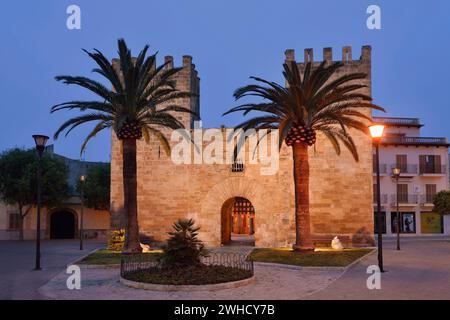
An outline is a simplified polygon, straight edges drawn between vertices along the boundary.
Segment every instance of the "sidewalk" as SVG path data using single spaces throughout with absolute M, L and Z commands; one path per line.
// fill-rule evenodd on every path
M 425 299 L 450 299 L 450 241 L 434 239 L 434 241 L 414 239 L 410 238 L 406 240 L 402 239 L 401 251 L 395 251 L 395 241 L 388 240 L 384 242 L 384 267 L 386 271 L 381 277 L 381 290 L 367 290 L 366 281 L 369 276 L 366 272 L 368 265 L 377 265 L 377 254 L 375 253 L 365 259 L 350 269 L 342 276 L 325 289 L 307 298 L 310 299 L 382 299 L 393 300 L 398 299 L 402 300 Z
M 35 261 L 35 241 L 0 241 L 0 299 L 42 299 L 37 290 L 52 278 L 65 269 L 67 264 L 87 254 L 93 249 L 101 247 L 106 244 L 102 241 L 89 240 L 84 242 L 84 250 L 79 251 L 79 240 L 43 240 L 41 246 L 41 264 L 42 270 L 38 271 L 34 271 Z

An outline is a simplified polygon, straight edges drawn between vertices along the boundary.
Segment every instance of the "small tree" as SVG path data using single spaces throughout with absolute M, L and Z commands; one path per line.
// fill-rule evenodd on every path
M 110 166 L 104 165 L 97 165 L 91 167 L 87 170 L 86 179 L 82 185 L 78 180 L 77 186 L 77 190 L 80 191 L 81 186 L 83 189 L 83 195 L 84 205 L 89 208 L 92 208 L 96 210 L 109 210 L 110 206 Z
M 4 152 L 0 157 L 0 199 L 7 204 L 17 206 L 19 217 L 19 238 L 23 241 L 23 223 L 24 219 L 36 204 L 36 187 L 37 183 L 36 178 L 37 158 L 35 150 L 25 150 L 16 148 Z M 42 158 L 42 193 L 41 197 L 42 205 L 48 208 L 56 207 L 60 205 L 68 196 L 69 187 L 67 182 L 68 170 L 65 164 L 44 154 Z
M 198 235 L 197 231 L 201 228 L 193 226 L 195 223 L 193 219 L 181 219 L 173 224 L 173 228 L 175 231 L 169 233 L 170 237 L 167 242 L 167 246 L 164 250 L 164 253 L 161 259 L 163 266 L 168 267 L 179 267 L 194 266 L 200 264 L 200 257 L 209 255 L 206 250 L 202 241 L 198 239 Z
M 450 191 L 440 191 L 434 196 L 433 201 L 434 207 L 433 211 L 442 215 L 446 214 L 450 214 Z

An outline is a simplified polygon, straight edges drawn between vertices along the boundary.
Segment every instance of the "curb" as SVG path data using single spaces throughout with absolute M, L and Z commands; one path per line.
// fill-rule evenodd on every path
M 77 264 L 77 266 L 81 269 L 113 269 L 120 268 L 120 264 L 101 264 L 97 265 L 89 264 Z
M 81 257 L 77 258 L 69 263 L 67 265 L 66 263 L 66 268 L 70 266 L 71 265 L 78 265 L 77 263 L 81 262 L 83 259 L 95 252 L 101 249 L 104 249 L 102 248 L 97 248 L 95 249 L 94 249 L 89 252 Z
M 163 291 L 167 292 L 174 291 L 211 291 L 229 289 L 237 288 L 243 286 L 255 283 L 256 279 L 254 275 L 251 277 L 246 279 L 230 282 L 214 284 L 204 285 L 167 285 L 138 282 L 133 281 L 120 277 L 120 282 L 125 285 L 136 289 L 140 289 L 156 291 Z
M 256 266 L 263 267 L 273 267 L 286 269 L 295 270 L 316 271 L 343 271 L 348 267 L 327 267 L 329 266 L 323 267 L 315 267 L 301 266 L 285 264 L 274 263 L 260 262 L 254 262 L 255 267 Z

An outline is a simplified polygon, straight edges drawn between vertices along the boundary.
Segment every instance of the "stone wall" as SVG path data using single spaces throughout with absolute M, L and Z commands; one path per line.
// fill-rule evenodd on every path
M 261 164 L 250 164 L 245 160 L 245 172 L 231 172 L 231 164 L 196 165 L 175 165 L 163 151 L 155 139 L 148 144 L 139 140 L 137 152 L 138 174 L 138 203 L 139 225 L 142 234 L 159 241 L 165 240 L 173 222 L 180 218 L 194 218 L 200 227 L 200 238 L 210 245 L 221 245 L 221 208 L 227 200 L 234 197 L 244 197 L 253 204 L 255 211 L 255 240 L 257 246 L 290 246 L 295 240 L 294 217 L 294 193 L 291 149 L 285 146 L 281 149 L 279 169 L 275 175 L 264 176 L 260 174 Z M 344 149 L 339 157 L 329 142 L 319 134 L 316 146 L 310 149 L 310 161 L 311 175 L 310 180 L 311 228 L 317 243 L 329 243 L 334 235 L 339 235 L 354 245 L 364 245 L 373 244 L 372 173 L 372 146 L 369 138 L 361 133 L 351 132 L 358 147 L 360 160 L 356 162 L 348 151 Z M 111 227 L 114 229 L 124 227 L 121 144 L 113 132 L 112 136 L 111 169 Z M 366 93 L 370 94 L 370 47 L 363 47 L 361 60 L 352 61 L 347 52 L 345 56 L 350 58 L 342 69 L 341 73 L 365 71 L 368 75 Z M 286 53 L 287 60 L 294 59 L 294 52 L 290 49 Z M 327 49 L 325 57 L 331 58 L 331 51 Z M 299 64 L 300 70 L 304 66 Z

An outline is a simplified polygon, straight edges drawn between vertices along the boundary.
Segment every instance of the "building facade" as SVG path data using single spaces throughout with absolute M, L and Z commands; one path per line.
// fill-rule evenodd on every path
M 277 247 L 291 246 L 295 241 L 293 166 L 291 148 L 283 146 L 280 152 L 278 169 L 274 175 L 262 175 L 260 170 L 269 165 L 259 161 L 253 164 L 249 157 L 250 146 L 245 144 L 246 156 L 235 163 L 196 163 L 194 146 L 192 150 L 191 164 L 175 164 L 169 155 L 165 154 L 155 138 L 148 143 L 138 140 L 137 151 L 138 220 L 142 236 L 157 241 L 165 241 L 174 221 L 180 218 L 193 218 L 200 227 L 199 237 L 208 245 L 213 246 L 232 244 L 233 236 L 247 234 L 253 236 L 256 246 Z M 309 151 L 310 168 L 310 197 L 311 229 L 315 245 L 329 245 L 333 236 L 339 236 L 347 246 L 364 246 L 373 245 L 372 169 L 372 146 L 370 138 L 365 134 L 351 130 L 361 158 L 357 163 L 346 149 L 340 156 L 336 154 L 330 142 L 319 133 L 316 146 Z M 124 228 L 126 222 L 123 206 L 122 153 L 120 142 L 113 132 L 111 159 L 111 229 Z M 368 75 L 362 82 L 367 86 L 360 91 L 371 96 L 371 47 L 363 46 L 360 59 L 353 59 L 351 47 L 343 47 L 342 54 L 343 67 L 339 71 L 338 76 L 361 71 Z M 175 76 L 177 89 L 200 94 L 200 79 L 190 56 L 183 56 L 183 70 Z M 203 136 L 203 151 L 209 146 L 208 128 L 194 129 L 194 117 L 189 114 L 177 114 L 178 119 L 182 121 L 191 134 Z M 195 111 L 200 112 L 200 100 L 197 96 L 178 100 L 179 104 Z M 299 71 L 303 70 L 306 62 L 312 61 L 316 67 L 321 61 L 315 62 L 312 49 L 305 49 L 304 62 L 298 63 Z M 333 61 L 331 47 L 323 50 L 324 59 L 328 64 Z M 296 60 L 294 50 L 285 50 L 286 61 Z M 173 57 L 165 57 L 169 68 L 173 67 Z M 226 143 L 226 134 L 216 138 Z M 166 132 L 169 141 L 171 132 Z M 224 133 L 228 128 L 220 128 Z M 370 109 L 365 113 L 370 116 Z M 170 144 L 175 147 L 176 141 Z
M 419 129 L 423 126 L 417 118 L 400 118 L 374 117 L 375 122 L 384 124 L 386 128 L 380 147 L 381 198 L 383 221 L 383 232 L 388 235 L 396 234 L 397 220 L 397 194 L 399 207 L 400 223 L 400 233 L 407 235 L 450 235 L 450 216 L 441 216 L 433 212 L 433 197 L 437 192 L 449 189 L 448 160 L 448 142 L 446 138 L 436 137 L 421 137 Z M 392 169 L 395 167 L 399 168 L 401 173 L 398 182 L 392 176 Z M 376 211 L 376 186 L 374 181 L 374 207 Z M 374 176 L 376 171 L 374 166 Z
M 90 162 L 70 159 L 54 153 L 53 144 L 46 148 L 46 152 L 51 156 L 66 164 L 69 170 L 68 175 L 68 182 L 70 190 L 70 197 L 65 201 L 61 207 L 52 209 L 46 208 L 41 208 L 41 239 L 64 239 L 79 238 L 79 234 L 81 214 L 81 205 L 80 198 L 76 191 L 76 184 L 80 176 L 85 173 L 90 166 L 103 165 L 109 165 L 108 163 Z M 106 238 L 109 227 L 109 211 L 103 210 L 95 210 L 87 207 L 83 207 L 83 222 L 85 238 Z M 19 215 L 17 207 L 5 204 L 0 202 L 0 240 L 19 240 Z M 24 240 L 36 239 L 36 226 L 37 220 L 36 208 L 33 207 L 25 217 L 23 225 Z

